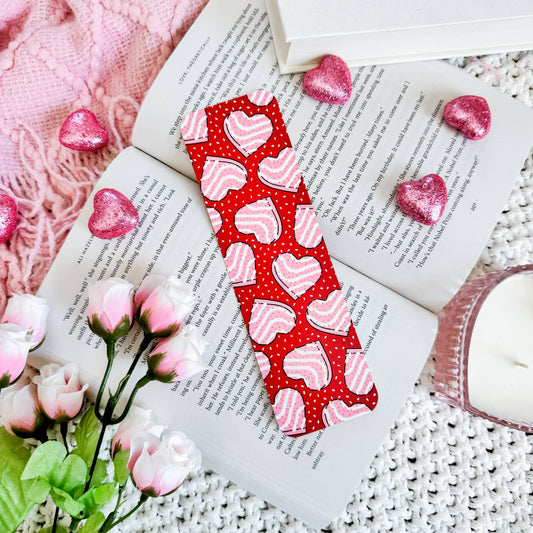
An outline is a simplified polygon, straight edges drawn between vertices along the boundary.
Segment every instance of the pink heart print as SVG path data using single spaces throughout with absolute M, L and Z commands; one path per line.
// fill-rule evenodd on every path
M 265 144 L 272 134 L 273 128 L 272 123 L 268 116 L 261 114 L 257 114 L 250 117 L 242 111 L 236 111 L 229 114 L 224 121 L 224 130 L 231 143 L 245 156 L 249 156 L 264 144 Z
M 271 93 L 262 89 L 250 94 L 197 111 L 183 120 L 183 134 L 213 227 L 249 334 L 250 342 L 280 430 L 287 435 L 295 437 L 322 429 L 338 422 L 350 420 L 375 408 L 378 395 L 330 258 L 276 99 Z M 237 358 L 245 355 L 236 353 L 229 355 Z

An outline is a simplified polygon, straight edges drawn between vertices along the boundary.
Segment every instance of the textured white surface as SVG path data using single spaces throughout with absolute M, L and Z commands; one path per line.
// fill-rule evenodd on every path
M 433 362 L 430 357 L 414 390 L 360 483 L 354 479 L 355 493 L 346 510 L 326 531 L 337 533 L 348 531 L 365 532 L 484 532 L 533 531 L 533 436 L 476 418 L 433 398 Z M 132 517 L 114 530 L 124 532 L 270 532 L 311 532 L 308 527 L 216 474 L 202 470 L 170 497 L 151 500 Z M 529 155 L 521 174 L 517 175 L 514 189 L 473 274 L 533 262 L 533 154 Z M 487 83 L 493 85 L 527 105 L 533 108 L 533 51 L 455 60 L 451 62 Z M 31 533 L 51 523 L 55 507 L 49 502 L 45 508 L 34 512 L 19 531 Z

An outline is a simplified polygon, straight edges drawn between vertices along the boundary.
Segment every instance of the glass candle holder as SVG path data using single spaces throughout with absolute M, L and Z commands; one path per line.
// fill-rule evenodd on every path
M 435 388 L 437 397 L 470 413 L 516 429 L 533 432 L 533 265 L 524 265 L 482 275 L 466 282 L 439 317 L 439 328 L 434 348 L 435 360 Z

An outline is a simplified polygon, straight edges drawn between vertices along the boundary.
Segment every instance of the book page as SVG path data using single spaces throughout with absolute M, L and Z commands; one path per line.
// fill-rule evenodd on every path
M 135 126 L 133 141 L 136 146 L 192 178 L 194 174 L 179 131 L 182 119 L 188 112 L 262 88 L 268 89 L 277 97 L 329 250 L 332 256 L 433 311 L 443 307 L 458 289 L 478 259 L 533 142 L 533 111 L 443 61 L 368 67 L 352 70 L 353 88 L 351 99 L 342 106 L 322 104 L 302 92 L 302 75 L 281 75 L 278 70 L 267 15 L 262 0 L 225 2 L 223 10 L 216 0 L 210 2 L 162 70 L 145 99 Z M 434 173 L 441 175 L 448 187 L 448 201 L 442 219 L 433 226 L 425 226 L 411 220 L 397 208 L 395 194 L 398 184 Z M 443 108 L 448 101 L 465 93 L 486 97 L 492 112 L 492 128 L 486 138 L 472 142 L 443 122 Z
M 99 181 L 97 188 L 116 188 L 132 200 L 140 215 L 139 225 L 127 235 L 111 240 L 101 240 L 91 235 L 87 224 L 92 211 L 92 196 L 83 209 L 39 291 L 51 306 L 48 337 L 34 357 L 34 362 L 54 361 L 77 362 L 94 395 L 105 367 L 105 344 L 87 327 L 88 284 L 111 276 L 122 277 L 136 285 L 149 273 L 178 276 L 194 290 L 197 302 L 188 322 L 197 326 L 208 343 L 205 360 L 209 370 L 177 384 L 151 383 L 138 394 L 138 403 L 152 409 L 159 421 L 186 432 L 201 448 L 205 465 L 315 527 L 323 527 L 342 511 L 402 406 L 428 355 L 436 332 L 437 318 L 429 312 L 339 263 L 335 263 L 335 268 L 379 391 L 379 401 L 375 411 L 352 421 L 300 438 L 286 437 L 278 429 L 229 278 L 198 188 L 194 183 L 136 149 L 129 148 L 118 156 Z M 111 379 L 115 386 L 127 369 L 142 336 L 137 327 L 120 340 Z M 138 379 L 147 369 L 143 361 L 134 378 Z

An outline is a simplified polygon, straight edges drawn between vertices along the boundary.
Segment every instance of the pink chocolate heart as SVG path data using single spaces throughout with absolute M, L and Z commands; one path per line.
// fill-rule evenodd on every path
M 94 151 L 108 144 L 109 138 L 107 131 L 98 124 L 96 117 L 92 112 L 86 109 L 80 109 L 69 115 L 62 125 L 59 134 L 59 140 L 65 147 L 80 151 Z
M 416 221 L 428 225 L 434 225 L 440 218 L 444 210 L 447 199 L 447 189 L 444 180 L 439 176 L 435 174 L 431 174 L 422 178 L 418 181 L 409 181 L 401 184 L 398 188 L 396 194 L 397 203 L 403 212 Z
M 0 194 L 0 243 L 4 243 L 8 241 L 16 226 L 17 222 L 17 206 L 15 201 L 11 196 L 4 194 Z
M 90 218 L 88 223 L 89 229 L 94 236 L 103 239 L 111 239 L 125 234 L 137 226 L 139 219 L 139 215 L 137 210 L 128 198 L 118 191 L 114 189 L 102 189 L 95 194 L 94 199 L 94 211 Z
M 454 99 L 446 104 L 444 111 L 444 118 L 447 123 L 460 131 L 469 139 L 474 140 L 478 140 L 484 137 L 489 131 L 491 124 L 491 113 L 487 102 L 483 97 L 472 95 L 466 95 Z
M 336 104 L 344 104 L 350 97 L 352 88 L 351 75 L 347 65 L 340 57 L 333 55 L 329 55 L 322 59 L 318 67 L 309 71 L 304 75 L 303 82 L 303 90 L 310 96 L 315 99 L 325 103 Z

